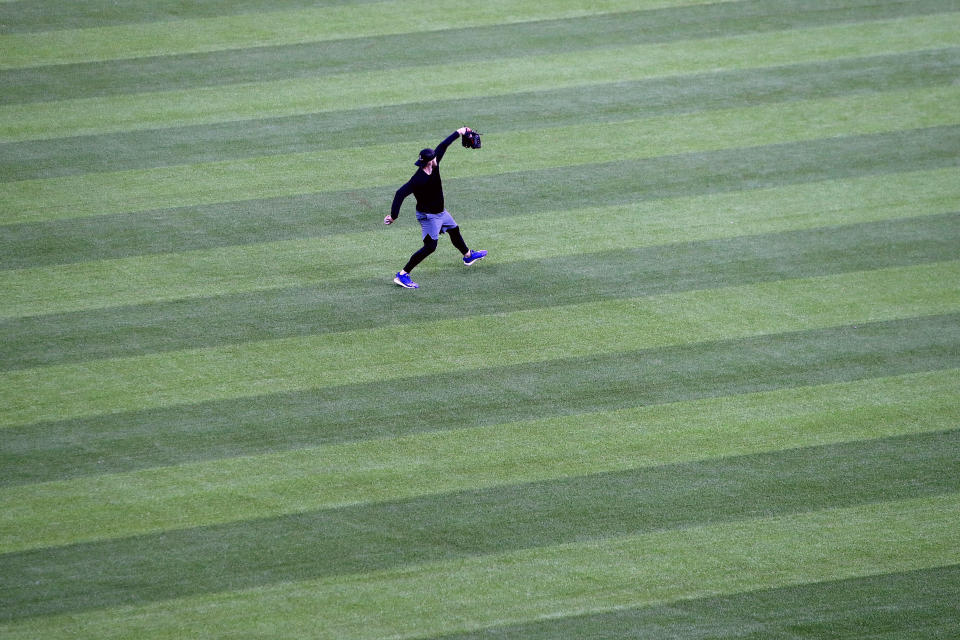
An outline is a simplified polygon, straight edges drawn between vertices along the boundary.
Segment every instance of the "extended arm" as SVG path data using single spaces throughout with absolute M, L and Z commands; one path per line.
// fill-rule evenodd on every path
M 450 144 L 451 144 L 462 134 L 470 130 L 468 127 L 461 127 L 442 141 L 435 149 L 437 162 L 439 163 Z
M 398 217 L 401 206 L 405 198 L 412 193 L 412 186 L 409 180 L 396 191 L 391 207 L 391 213 L 384 219 L 385 224 L 390 224 Z

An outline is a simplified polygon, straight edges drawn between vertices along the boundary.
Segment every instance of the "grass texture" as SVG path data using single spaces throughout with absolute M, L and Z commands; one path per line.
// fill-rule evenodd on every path
M 657 638 L 676 639 L 949 638 L 960 625 L 960 84 L 960 1 L 944 0 L 490 2 L 383 0 L 277 1 L 16 0 L 0 2 L 0 491 L 0 636 L 7 638 Z M 471 247 L 489 249 L 489 258 L 466 270 L 446 241 L 414 273 L 422 288 L 402 291 L 390 279 L 420 242 L 410 202 L 389 230 L 379 223 L 418 151 L 465 124 L 485 132 L 479 152 L 452 146 L 442 164 L 447 202 Z

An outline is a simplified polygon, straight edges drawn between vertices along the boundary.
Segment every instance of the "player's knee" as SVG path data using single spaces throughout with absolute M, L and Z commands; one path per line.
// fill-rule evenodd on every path
M 436 249 L 438 245 L 438 240 L 433 238 L 429 236 L 425 236 L 423 240 L 424 246 L 423 245 L 424 250 L 428 253 L 432 253 Z

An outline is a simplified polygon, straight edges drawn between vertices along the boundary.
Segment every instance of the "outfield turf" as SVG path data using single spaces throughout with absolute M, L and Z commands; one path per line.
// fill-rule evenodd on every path
M 515 0 L 414 2 L 410 0 L 0 0 L 0 638 L 409 638 L 897 639 L 956 638 L 960 621 L 960 0 Z M 391 279 L 420 241 L 411 198 L 393 228 L 381 225 L 395 189 L 412 174 L 416 153 L 464 124 L 485 132 L 481 151 L 451 147 L 443 163 L 447 202 L 470 245 L 491 255 L 467 270 L 446 240 L 414 273 L 420 290 L 400 290 Z

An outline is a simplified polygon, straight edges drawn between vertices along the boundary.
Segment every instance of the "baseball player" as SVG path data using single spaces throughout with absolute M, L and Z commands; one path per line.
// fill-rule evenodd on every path
M 416 200 L 416 217 L 421 226 L 423 245 L 410 258 L 404 267 L 395 275 L 394 282 L 401 287 L 415 289 L 420 286 L 410 278 L 410 272 L 437 248 L 439 235 L 446 233 L 454 246 L 463 256 L 463 263 L 468 266 L 487 256 L 486 250 L 470 250 L 464 241 L 457 224 L 445 207 L 439 164 L 450 144 L 459 137 L 472 132 L 468 127 L 461 127 L 437 145 L 436 149 L 424 148 L 415 163 L 418 168 L 410 180 L 396 191 L 389 214 L 384 219 L 384 224 L 390 225 L 397 219 L 402 203 L 408 195 L 413 194 Z

